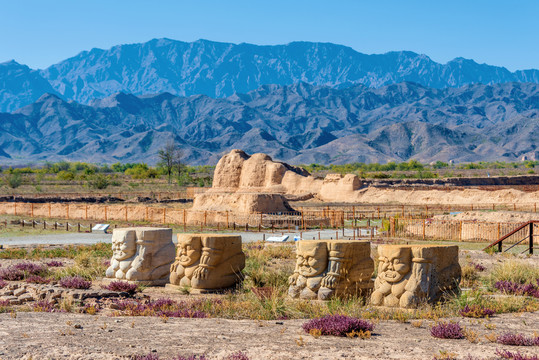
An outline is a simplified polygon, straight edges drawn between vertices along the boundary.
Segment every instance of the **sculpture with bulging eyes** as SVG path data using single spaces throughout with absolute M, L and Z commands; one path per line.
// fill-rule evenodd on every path
M 137 248 L 136 243 L 136 232 L 133 230 L 115 229 L 112 238 L 112 246 L 113 254 L 110 267 L 106 271 L 106 277 L 111 278 L 123 279 L 130 268 L 133 260 L 136 256 L 136 252 Z
M 171 265 L 170 274 L 170 283 L 179 286 L 191 286 L 191 279 L 194 271 L 199 264 L 202 249 L 201 238 L 196 236 L 178 236 L 177 252 L 176 261 Z
M 176 260 L 170 269 L 169 287 L 190 287 L 191 291 L 208 292 L 231 287 L 243 279 L 241 272 L 245 265 L 245 256 L 242 250 L 241 237 L 232 235 L 178 234 L 178 240 Z
M 289 295 L 294 298 L 311 299 L 316 299 L 324 276 L 328 265 L 328 255 L 327 246 L 325 242 L 305 241 L 301 241 L 297 243 L 297 255 L 296 268 L 294 274 L 289 277 Z
M 412 256 L 411 249 L 408 247 L 393 248 L 389 247 L 383 249 L 379 247 L 380 255 L 379 260 L 378 275 L 375 281 L 375 290 L 371 296 L 371 304 L 377 306 L 383 305 L 392 307 L 397 306 L 407 307 L 408 302 L 408 295 L 406 294 L 406 286 L 411 276 Z

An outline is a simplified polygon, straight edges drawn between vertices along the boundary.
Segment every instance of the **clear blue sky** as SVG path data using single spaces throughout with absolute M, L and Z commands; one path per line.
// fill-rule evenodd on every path
M 193 41 L 201 38 L 223 42 L 265 44 L 282 44 L 298 40 L 339 43 L 364 53 L 382 53 L 394 50 L 408 50 L 426 54 L 436 61 L 444 63 L 456 57 L 471 58 L 478 62 L 507 67 L 509 70 L 539 68 L 539 0 L 500 1 L 496 0 L 455 0 L 449 1 L 379 0 L 363 1 L 273 0 L 269 1 L 199 0 L 186 1 L 178 0 L 0 0 L 0 62 L 14 59 L 33 68 L 44 68 L 90 48 L 109 48 L 118 44 L 143 42 L 162 37 L 185 41 Z

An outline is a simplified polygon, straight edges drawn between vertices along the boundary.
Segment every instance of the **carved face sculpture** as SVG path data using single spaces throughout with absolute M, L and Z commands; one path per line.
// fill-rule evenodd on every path
M 303 241 L 298 243 L 297 254 L 297 263 L 299 274 L 308 277 L 318 276 L 327 269 L 328 257 L 326 244 L 322 242 L 313 242 Z
M 121 261 L 129 258 L 136 254 L 136 235 L 135 231 L 115 230 L 112 237 L 112 242 L 113 258 L 116 260 Z
M 385 253 L 380 255 L 379 272 L 379 277 L 384 280 L 390 283 L 395 283 L 400 281 L 411 269 L 411 248 L 398 248 L 396 249 L 387 249 Z
M 201 243 L 200 238 L 196 237 L 186 237 L 188 238 L 178 239 L 177 252 L 177 259 L 179 260 L 179 264 L 185 267 L 194 264 L 201 256 Z

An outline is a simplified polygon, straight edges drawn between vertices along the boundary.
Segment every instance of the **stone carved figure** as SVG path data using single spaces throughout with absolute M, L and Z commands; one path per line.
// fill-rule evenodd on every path
M 289 296 L 293 298 L 327 300 L 334 296 L 340 297 L 357 294 L 372 288 L 371 276 L 374 269 L 373 261 L 370 257 L 370 243 L 359 241 L 335 240 L 301 240 L 296 243 L 297 252 L 296 267 L 294 273 L 289 278 Z
M 169 270 L 170 266 L 174 259 L 174 245 L 172 241 L 172 229 L 164 228 L 160 228 L 141 227 L 139 228 L 113 229 L 112 246 L 113 254 L 110 267 L 106 271 L 106 278 L 114 280 L 122 280 L 133 281 L 149 285 L 164 285 L 168 280 Z
M 423 302 L 433 303 L 441 299 L 445 293 L 454 293 L 458 291 L 458 283 L 460 282 L 461 270 L 458 260 L 458 246 L 404 245 L 379 245 L 378 250 L 379 257 L 378 274 L 374 284 L 374 290 L 371 296 L 371 304 L 377 306 L 412 308 Z
M 201 292 L 229 288 L 242 280 L 242 276 L 241 272 L 245 266 L 245 256 L 242 250 L 241 243 L 241 236 L 221 235 L 187 234 L 178 234 L 178 242 L 176 260 L 170 268 L 170 284 L 172 287 L 177 286 L 181 287 L 186 286 Z

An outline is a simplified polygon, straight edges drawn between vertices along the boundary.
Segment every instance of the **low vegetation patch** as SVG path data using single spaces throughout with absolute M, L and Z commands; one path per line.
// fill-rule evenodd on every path
M 113 281 L 108 284 L 109 285 L 103 286 L 101 287 L 103 288 L 111 291 L 122 292 L 126 292 L 131 294 L 135 293 L 138 289 L 138 285 L 136 284 L 131 283 L 123 281 Z
M 496 342 L 503 345 L 524 346 L 539 346 L 539 335 L 534 336 L 532 337 L 528 337 L 522 334 L 518 334 L 512 333 L 507 332 L 499 336 L 498 337 Z
M 59 283 L 61 287 L 72 289 L 89 289 L 91 286 L 91 281 L 88 281 L 83 278 L 79 276 L 69 276 L 61 279 L 60 279 Z
M 438 322 L 436 325 L 432 326 L 430 332 L 432 336 L 437 338 L 444 339 L 464 339 L 464 332 L 460 324 L 452 322 Z
M 374 329 L 374 324 L 369 321 L 344 315 L 328 315 L 323 317 L 311 319 L 302 325 L 303 330 L 307 333 L 312 334 L 316 333 L 320 335 L 343 336 L 358 335 L 365 333 L 370 334 Z
M 492 316 L 495 312 L 494 310 L 475 304 L 471 304 L 473 305 L 465 305 L 460 311 L 460 315 L 465 317 L 476 318 L 482 318 Z

